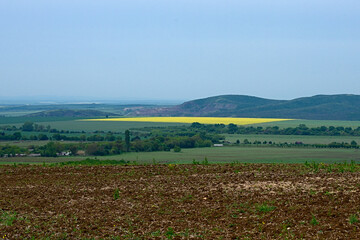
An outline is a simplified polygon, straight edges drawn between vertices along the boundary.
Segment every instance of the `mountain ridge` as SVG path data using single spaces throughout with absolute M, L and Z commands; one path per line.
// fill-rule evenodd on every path
M 291 100 L 276 100 L 244 95 L 221 95 L 188 101 L 176 106 L 147 109 L 140 109 L 131 113 L 134 116 L 186 116 L 209 117 L 251 117 L 274 118 L 287 118 L 298 119 L 321 120 L 360 120 L 360 95 L 350 94 L 324 95 L 324 94 L 307 97 L 296 98 Z

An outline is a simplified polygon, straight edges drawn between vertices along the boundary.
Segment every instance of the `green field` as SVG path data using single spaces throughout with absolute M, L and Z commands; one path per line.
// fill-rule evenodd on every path
M 290 143 L 294 143 L 297 141 L 303 142 L 305 144 L 328 144 L 333 142 L 337 142 L 342 143 L 340 142 L 351 143 L 354 139 L 359 145 L 360 141 L 360 137 L 350 136 L 310 136 L 296 135 L 298 136 L 290 135 L 267 135 L 245 134 L 221 134 L 226 137 L 224 138 L 231 143 L 235 143 L 238 139 L 242 144 L 245 139 L 251 141 L 249 142 L 254 142 L 255 140 L 263 142 L 265 141 L 269 142 L 270 141 L 277 143 L 283 143 L 285 142 Z M 51 141 L 40 141 L 34 140 L 36 141 L 0 141 L 0 145 L 13 145 L 21 147 L 26 147 L 30 145 L 39 146 L 44 145 Z M 38 134 L 40 133 L 30 132 L 24 133 L 21 134 L 26 135 Z M 60 141 L 63 143 L 76 143 L 76 141 Z M 76 136 L 80 134 L 66 134 L 69 136 L 73 135 Z M 88 136 L 92 134 L 84 134 Z M 50 133 L 49 136 L 50 136 L 54 133 Z
M 0 125 L 22 125 L 23 123 L 28 121 L 36 123 L 40 123 L 43 125 L 47 125 L 43 122 L 49 123 L 47 122 L 53 122 L 72 121 L 80 118 L 68 117 L 24 117 L 0 117 Z
M 250 142 L 254 142 L 255 140 L 263 142 L 265 141 L 269 142 L 270 141 L 277 143 L 283 143 L 285 142 L 290 143 L 294 143 L 298 141 L 302 142 L 305 144 L 328 144 L 334 142 L 344 142 L 350 144 L 353 140 L 360 144 L 360 136 L 319 136 L 297 135 L 270 135 L 258 134 L 260 135 L 252 134 L 222 134 L 225 138 L 225 140 L 234 143 L 238 140 L 242 143 L 247 138 Z
M 202 162 L 206 156 L 210 163 L 222 162 L 252 162 L 275 163 L 292 163 L 308 161 L 319 161 L 328 163 L 355 160 L 360 160 L 360 151 L 352 149 L 323 149 L 301 148 L 253 147 L 231 147 L 183 149 L 181 153 L 167 152 L 145 152 L 139 153 L 133 152 L 114 156 L 98 157 L 98 159 L 112 159 L 117 160 L 136 161 L 140 163 L 152 163 L 154 158 L 157 163 L 192 163 L 193 159 Z M 49 119 L 45 122 L 39 121 L 41 119 L 31 118 L 0 118 L 9 120 L 0 122 L 7 125 L 15 125 L 19 126 L 25 121 L 32 121 L 44 125 L 48 125 L 59 130 L 79 131 L 92 132 L 97 130 L 102 131 L 123 132 L 127 129 L 149 127 L 181 126 L 188 124 L 178 123 L 129 122 L 95 122 L 77 121 L 74 118 L 70 119 L 59 118 Z M 224 134 L 227 141 L 234 142 L 238 139 L 242 142 L 246 139 L 250 141 L 285 142 L 292 143 L 298 141 L 308 144 L 313 144 L 318 143 L 327 144 L 333 142 L 345 142 L 349 143 L 354 140 L 360 144 L 360 137 L 342 136 L 328 136 L 260 135 Z M 295 120 L 289 121 L 259 124 L 262 126 L 296 127 L 300 124 L 305 124 L 310 127 L 329 126 L 346 126 L 356 127 L 360 126 L 360 121 L 324 121 Z M 82 160 L 87 157 L 36 158 L 25 157 L 23 158 L 1 158 L 0 163 L 25 162 L 32 163 L 53 162 L 57 162 L 73 160 Z M 2 141 L 0 145 L 17 145 L 21 147 L 26 147 L 30 145 L 44 145 L 49 141 Z M 35 132 L 30 132 L 25 134 L 35 134 Z
M 182 149 L 182 151 L 178 153 L 170 152 L 134 152 L 111 156 L 97 157 L 97 159 L 104 159 L 134 161 L 138 163 L 153 163 L 155 159 L 155 163 L 192 163 L 194 159 L 199 162 L 203 161 L 206 157 L 210 163 L 227 163 L 236 162 L 259 163 L 302 163 L 306 161 L 310 162 L 314 161 L 326 163 L 331 163 L 355 160 L 354 161 L 360 162 L 360 149 L 320 149 L 298 148 L 286 148 L 264 147 L 212 147 L 210 148 L 204 148 Z M 17 158 L 0 158 L 0 164 L 17 162 L 20 163 L 50 163 L 67 161 L 82 160 L 87 157 L 69 157 L 51 158 L 29 157 Z
M 327 126 L 325 127 L 333 126 L 337 126 L 350 127 L 355 128 L 360 127 L 360 121 L 347 121 L 327 120 L 308 120 L 297 119 L 293 120 L 284 121 L 265 123 L 257 124 L 253 124 L 253 126 L 261 126 L 265 127 L 272 126 L 278 126 L 281 128 L 296 127 L 300 125 L 301 124 L 305 124 L 306 126 L 311 128 L 314 127 Z
M 15 118 L 11 121 L 3 121 L 1 125 L 14 125 L 18 127 L 22 125 L 26 121 L 31 121 L 35 123 L 38 123 L 45 126 L 49 125 L 53 128 L 60 130 L 79 131 L 108 131 L 123 132 L 128 129 L 133 128 L 153 127 L 157 127 L 176 126 L 188 125 L 190 124 L 178 123 L 165 123 L 143 122 L 104 122 L 98 121 L 100 122 L 92 121 L 77 121 L 77 119 L 72 119 L 62 120 L 52 119 L 55 121 L 44 121 L 40 118 L 20 118 L 24 120 L 18 120 Z
M 9 117 L 21 117 L 25 115 L 35 113 L 39 111 L 15 111 L 17 112 L 9 111 L 1 111 L 1 112 L 0 111 L 1 115 Z M 0 109 L 1 110 L 1 106 Z
M 158 162 L 163 163 L 192 163 L 193 159 L 197 161 L 203 161 L 206 157 L 209 162 L 216 163 L 242 162 L 265 163 L 295 163 L 309 161 L 334 162 L 338 162 L 346 160 L 356 160 L 360 161 L 360 150 L 328 149 L 310 149 L 292 148 L 252 147 L 213 147 L 211 148 L 205 148 L 183 149 L 181 153 L 167 152 L 137 153 L 128 153 L 116 156 L 118 160 L 123 159 L 127 161 L 150 162 L 154 159 Z M 101 159 L 107 159 L 110 157 L 102 157 Z
M 108 131 L 123 132 L 128 129 L 133 128 L 154 127 L 177 126 L 187 125 L 186 124 L 180 123 L 162 123 L 140 122 L 104 122 L 94 122 L 74 121 L 65 121 L 61 122 L 55 122 L 49 123 L 52 127 L 61 130 L 80 131 L 84 130 L 85 131 L 95 131 L 97 130 Z
M 186 125 L 190 125 L 183 123 L 165 123 L 143 122 L 116 122 L 76 121 L 80 118 L 60 117 L 43 118 L 41 117 L 0 117 L 0 125 L 14 125 L 18 127 L 22 125 L 24 122 L 29 121 L 40 124 L 45 126 L 49 125 L 53 128 L 60 130 L 79 131 L 110 131 L 123 132 L 127 129 L 135 128 L 152 127 L 179 126 Z M 336 126 L 351 127 L 356 128 L 360 126 L 360 121 L 339 121 L 317 120 L 288 120 L 290 121 L 269 122 L 271 123 L 252 124 L 255 126 L 260 126 L 264 127 L 271 126 L 278 126 L 281 128 L 296 127 L 300 124 L 305 124 L 309 127 L 332 126 Z

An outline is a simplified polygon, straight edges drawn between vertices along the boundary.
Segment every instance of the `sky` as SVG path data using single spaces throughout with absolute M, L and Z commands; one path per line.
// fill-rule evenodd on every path
M 360 0 L 241 0 L 70 0 L 1 0 L 0 5 L 0 99 L 37 99 L 50 100 L 54 99 L 109 100 L 163 100 L 182 101 L 227 94 L 249 95 L 274 99 L 290 99 L 321 94 L 360 94 Z

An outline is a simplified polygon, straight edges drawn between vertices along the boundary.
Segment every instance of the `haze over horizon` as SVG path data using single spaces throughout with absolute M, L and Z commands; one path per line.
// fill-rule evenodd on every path
M 255 0 L 197 1 L 133 0 L 75 1 L 16 0 L 0 2 L 0 43 L 2 50 L 0 61 L 0 82 L 3 87 L 0 99 L 38 99 L 51 100 L 55 99 L 94 100 L 162 100 L 178 102 L 219 95 L 235 94 L 285 100 L 322 94 L 360 94 L 360 7 L 360 1 L 310 0 L 276 1 Z

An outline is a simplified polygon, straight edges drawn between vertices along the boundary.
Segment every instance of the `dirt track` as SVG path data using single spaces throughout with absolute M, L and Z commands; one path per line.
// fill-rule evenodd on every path
M 351 214 L 359 219 L 360 205 L 360 172 L 331 172 L 321 171 L 315 174 L 303 165 L 267 165 L 263 164 L 243 165 L 162 165 L 140 166 L 86 166 L 76 167 L 8 166 L 0 168 L 0 216 L 0 238 L 17 239 L 29 238 L 70 239 L 228 239 L 360 239 L 360 223 L 355 221 L 351 224 L 349 220 Z M 14 216 L 11 222 L 5 222 L 6 216 Z M 116 188 L 120 192 L 117 199 Z

